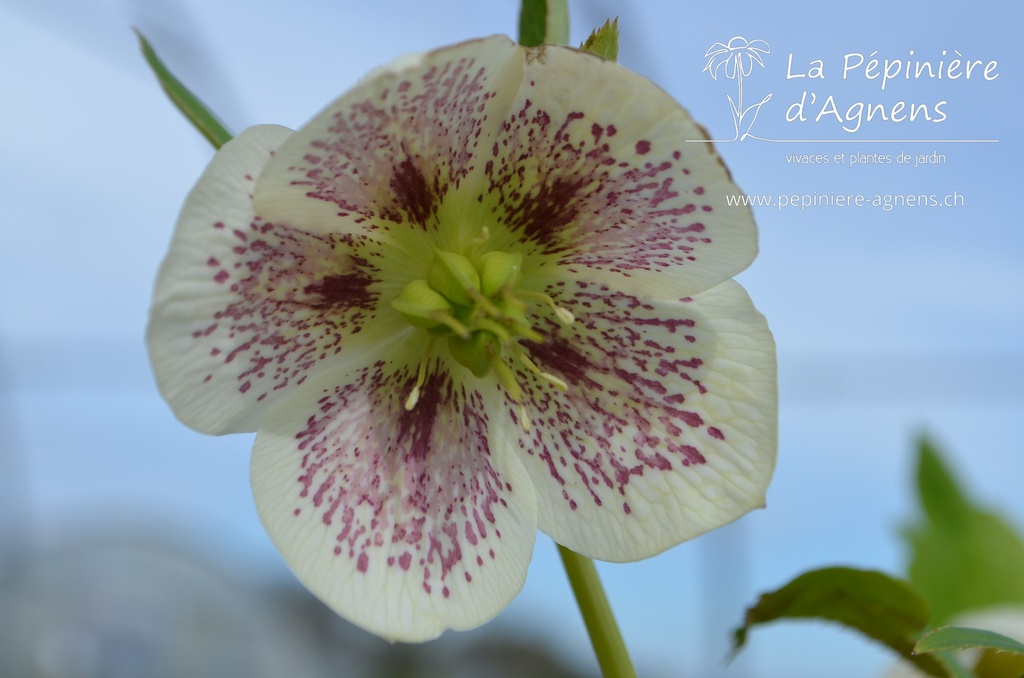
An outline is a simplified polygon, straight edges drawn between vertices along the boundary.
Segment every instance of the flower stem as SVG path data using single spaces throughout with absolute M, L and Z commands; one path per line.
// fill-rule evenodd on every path
M 558 544 L 560 555 L 583 618 L 600 667 L 605 678 L 635 678 L 636 674 L 592 560 L 576 553 Z

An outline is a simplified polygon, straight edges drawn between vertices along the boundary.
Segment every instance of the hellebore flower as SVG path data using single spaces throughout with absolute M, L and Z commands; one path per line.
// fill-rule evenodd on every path
M 760 507 L 775 463 L 777 408 L 774 345 L 764 320 L 732 277 L 756 255 L 756 230 L 748 209 L 725 206 L 724 195 L 738 190 L 709 144 L 686 112 L 658 87 L 612 62 L 561 47 L 522 48 L 499 36 L 406 58 L 372 74 L 297 132 L 267 125 L 248 129 L 219 151 L 187 199 L 157 282 L 147 341 L 159 387 L 181 421 L 202 433 L 256 432 L 250 480 L 265 529 L 301 581 L 340 615 L 388 639 L 417 641 L 484 623 L 503 609 L 523 585 L 537 528 L 582 555 L 618 562 L 646 558 Z

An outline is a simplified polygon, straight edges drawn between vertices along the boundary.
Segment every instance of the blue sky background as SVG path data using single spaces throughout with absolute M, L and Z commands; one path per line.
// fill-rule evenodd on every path
M 771 324 L 779 347 L 781 406 L 779 465 L 765 511 L 646 562 L 600 568 L 638 666 L 663 675 L 718 676 L 729 630 L 757 595 L 812 567 L 844 563 L 902 573 L 906 560 L 896 530 L 912 514 L 911 453 L 915 436 L 927 430 L 945 449 L 973 493 L 1024 522 L 1024 462 L 1019 426 L 1024 404 L 1024 237 L 1020 209 L 1022 173 L 1020 3 L 883 3 L 683 3 L 571 2 L 574 42 L 616 13 L 622 29 L 621 62 L 654 80 L 681 101 L 719 139 L 733 136 L 726 95 L 735 95 L 736 82 L 702 73 L 707 47 L 737 35 L 768 42 L 772 51 L 744 83 L 747 104 L 771 93 L 752 130 L 771 139 L 848 139 L 851 143 L 737 142 L 718 146 L 741 187 L 756 194 L 961 194 L 962 207 L 757 209 L 762 254 L 740 279 Z M 431 11 L 425 2 L 269 2 L 0 0 L 0 196 L 0 538 L 42 549 L 108 533 L 162 535 L 201 551 L 238 578 L 289 576 L 256 519 L 247 483 L 250 436 L 205 438 L 180 426 L 154 391 L 142 339 L 153 279 L 184 196 L 208 161 L 212 151 L 168 103 L 139 55 L 130 25 L 146 32 L 169 66 L 236 131 L 257 122 L 300 126 L 369 70 L 395 56 L 487 34 L 515 32 L 518 3 L 458 0 Z M 755 631 L 747 654 L 722 675 L 756 678 L 877 676 L 889 657 L 846 632 L 811 624 L 787 624 Z M 553 637 L 582 663 L 592 662 L 585 635 L 551 542 L 541 536 L 526 588 L 504 616 Z M 847 107 L 855 102 L 946 102 L 944 123 L 871 123 L 850 135 L 831 121 L 786 123 L 785 110 L 807 89 Z M 996 80 L 896 80 L 881 91 L 879 81 L 840 73 L 846 53 L 938 61 L 943 49 L 998 64 Z M 943 153 L 946 164 L 922 167 L 789 164 L 787 153 L 899 153 Z M 825 80 L 786 79 L 789 53 L 796 68 L 821 58 Z M 913 139 L 998 139 L 996 144 L 908 143 Z

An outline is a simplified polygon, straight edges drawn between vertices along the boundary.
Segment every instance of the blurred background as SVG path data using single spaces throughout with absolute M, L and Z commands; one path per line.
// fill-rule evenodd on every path
M 122 0 L 0 0 L 0 353 L 0 676 L 71 678 L 150 676 L 595 676 L 596 664 L 553 545 L 541 535 L 524 593 L 491 625 L 423 646 L 390 646 L 336 619 L 297 585 L 258 524 L 248 487 L 249 436 L 205 438 L 180 426 L 155 392 L 142 340 L 152 283 L 181 203 L 213 152 L 167 101 L 138 52 L 132 25 L 145 32 L 170 68 L 236 132 L 257 122 L 300 126 L 372 68 L 400 55 L 491 33 L 515 34 L 518 6 L 515 0 L 427 2 Z M 739 279 L 768 318 L 779 347 L 781 410 L 779 463 L 766 510 L 646 562 L 599 567 L 640 675 L 665 677 L 858 678 L 883 673 L 890 657 L 846 631 L 803 622 L 756 629 L 743 655 L 726 667 L 729 633 L 756 597 L 810 568 L 841 563 L 902 574 L 907 560 L 897 530 L 914 512 L 911 470 L 913 440 L 925 430 L 938 442 L 973 494 L 1022 522 L 1024 463 L 1019 425 L 1024 406 L 1024 243 L 1020 205 L 1022 171 L 1020 3 L 868 2 L 838 6 L 774 3 L 569 0 L 575 43 L 611 15 L 621 20 L 621 62 L 655 81 L 686 105 L 717 139 L 735 135 L 727 96 L 736 96 L 737 81 L 703 72 L 707 48 L 736 36 L 765 40 L 772 50 L 742 83 L 747 106 L 770 93 L 747 140 L 718 145 L 737 182 L 752 195 L 961 195 L 956 207 L 757 207 L 762 254 Z M 874 80 L 841 71 L 845 54 L 880 58 L 997 60 L 996 79 Z M 813 119 L 830 94 L 841 117 L 854 103 L 944 103 L 945 121 L 867 122 L 851 135 L 829 114 Z M 942 154 L 942 165 L 848 165 L 852 153 Z M 787 122 L 786 111 L 806 91 L 817 99 L 805 122 Z M 825 166 L 788 163 L 788 154 L 848 154 Z M 822 60 L 824 79 L 798 78 L 814 60 Z

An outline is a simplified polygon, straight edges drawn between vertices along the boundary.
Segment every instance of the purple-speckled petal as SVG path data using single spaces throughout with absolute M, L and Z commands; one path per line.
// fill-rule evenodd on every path
M 549 280 L 568 274 L 593 282 L 615 275 L 622 290 L 668 299 L 695 294 L 733 276 L 750 264 L 756 252 L 756 229 L 748 207 L 726 205 L 726 198 L 739 192 L 719 158 L 689 114 L 661 89 L 617 64 L 574 50 L 549 46 L 526 51 L 500 36 L 466 43 L 402 61 L 399 69 L 382 71 L 343 96 L 285 143 L 258 179 L 254 202 L 262 218 L 314 232 L 357 233 L 395 245 L 410 255 L 440 249 L 460 252 L 487 227 L 490 247 L 528 254 L 534 273 Z M 421 256 L 416 275 L 429 264 L 429 256 Z
M 255 198 L 256 209 L 263 217 L 314 232 L 361 233 L 414 250 L 435 245 L 461 248 L 481 228 L 465 214 L 478 195 L 483 151 L 490 149 L 489 137 L 507 111 L 521 81 L 523 52 L 504 36 L 494 36 L 400 60 L 392 68 L 379 70 L 334 102 L 284 144 L 258 180 Z
M 536 529 L 536 502 L 531 482 L 507 441 L 487 437 L 490 413 L 483 405 L 483 395 L 441 369 L 425 382 L 419 403 L 409 412 L 402 406 L 415 381 L 415 364 L 398 368 L 381 361 L 365 369 L 343 387 L 326 380 L 308 386 L 274 410 L 259 429 L 252 460 L 252 484 L 257 507 L 268 532 L 301 582 L 339 614 L 384 638 L 417 641 L 432 639 L 448 628 L 467 629 L 495 617 L 521 589 L 532 552 Z
M 379 318 L 380 289 L 379 248 L 367 254 L 364 241 L 350 235 L 313 235 L 258 219 L 251 210 L 252 181 L 275 149 L 292 132 L 282 127 L 262 126 L 248 129 L 218 152 L 187 199 L 157 281 L 147 338 L 153 368 L 161 391 L 182 421 L 205 433 L 253 431 L 278 395 L 304 382 L 311 370 L 323 371 L 346 359 L 350 364 L 358 354 L 354 347 L 407 330 L 390 311 Z
M 539 367 L 563 379 L 570 387 L 564 393 L 521 369 L 529 432 L 516 423 L 519 406 L 501 402 L 509 417 L 492 416 L 492 440 L 515 439 L 537 491 L 539 527 L 559 542 L 584 555 L 611 561 L 629 561 L 648 557 L 763 506 L 765 492 L 774 468 L 777 408 L 775 352 L 773 340 L 764 320 L 740 286 L 730 280 L 688 301 L 651 302 L 582 282 L 560 292 L 556 301 L 578 317 L 573 327 L 560 329 L 553 319 L 547 325 L 552 338 L 543 345 L 523 343 Z
M 734 276 L 749 265 L 756 253 L 756 228 L 749 208 L 726 205 L 726 198 L 739 192 L 714 149 L 686 110 L 656 85 L 617 64 L 568 49 L 548 46 L 529 51 L 520 93 L 491 147 L 489 161 L 484 167 L 489 180 L 487 195 L 482 199 L 494 216 L 489 220 L 502 224 L 511 232 L 507 242 L 524 241 L 548 259 L 547 275 L 555 277 L 567 272 L 550 270 L 553 264 L 580 279 L 605 282 L 623 291 L 666 299 L 696 294 Z

